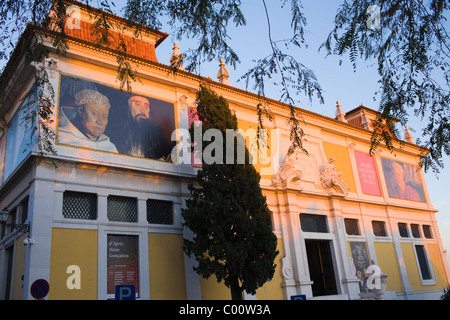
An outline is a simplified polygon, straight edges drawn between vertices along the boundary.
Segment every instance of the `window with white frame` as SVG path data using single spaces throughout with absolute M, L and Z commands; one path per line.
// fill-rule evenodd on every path
M 406 223 L 398 223 L 398 228 L 400 236 L 400 237 L 407 238 L 409 237 L 408 228 Z
M 372 221 L 372 225 L 374 234 L 376 236 L 383 237 L 387 237 L 387 234 L 385 226 L 385 222 L 381 221 Z
M 422 280 L 432 280 L 432 275 L 429 263 L 428 258 L 424 245 L 415 245 L 415 249 L 418 263 Z
M 420 232 L 419 225 L 417 224 L 411 224 L 411 231 L 414 238 L 419 238 L 421 237 Z
M 345 218 L 344 221 L 346 232 L 349 235 L 359 235 L 361 234 L 359 230 L 358 224 L 358 220 L 356 219 Z
M 431 232 L 431 228 L 430 225 L 423 225 L 422 227 L 424 236 L 428 239 L 432 239 L 433 237 Z

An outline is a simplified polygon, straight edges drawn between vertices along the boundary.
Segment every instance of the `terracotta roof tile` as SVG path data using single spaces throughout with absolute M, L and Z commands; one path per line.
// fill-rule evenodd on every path
M 107 44 L 111 49 L 118 50 L 122 50 L 119 44 L 120 39 L 122 38 L 126 48 L 126 52 L 131 55 L 152 61 L 158 62 L 155 50 L 155 45 L 131 36 L 120 34 L 116 31 L 108 30 L 109 36 L 109 43 Z M 70 29 L 65 26 L 65 32 L 67 35 L 86 42 L 94 44 L 101 44 L 101 34 L 94 28 L 93 24 L 85 21 L 80 21 L 80 29 L 76 28 Z

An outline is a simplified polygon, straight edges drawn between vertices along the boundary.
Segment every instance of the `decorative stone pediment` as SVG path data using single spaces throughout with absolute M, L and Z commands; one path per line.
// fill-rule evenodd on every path
M 331 195 L 343 196 L 347 196 L 349 191 L 349 187 L 345 183 L 342 178 L 342 172 L 337 172 L 334 163 L 335 160 L 332 156 L 328 161 L 322 164 L 320 168 L 320 178 L 323 188 Z
M 301 180 L 303 176 L 303 173 L 299 170 L 295 168 L 295 166 L 294 162 L 291 157 L 286 157 L 284 162 L 280 167 L 277 173 L 274 177 L 273 179 L 273 183 L 275 184 L 279 183 L 286 184 L 293 182 L 297 182 Z

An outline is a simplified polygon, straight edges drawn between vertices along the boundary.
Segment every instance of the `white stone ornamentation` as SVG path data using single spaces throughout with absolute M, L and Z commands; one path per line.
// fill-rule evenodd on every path
M 331 194 L 336 195 L 348 196 L 349 187 L 345 183 L 342 178 L 342 172 L 337 172 L 334 163 L 335 160 L 332 156 L 327 162 L 323 163 L 320 169 L 320 177 L 323 188 L 328 190 Z

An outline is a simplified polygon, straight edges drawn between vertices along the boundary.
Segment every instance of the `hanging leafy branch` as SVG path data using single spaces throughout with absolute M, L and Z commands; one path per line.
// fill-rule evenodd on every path
M 25 58 L 25 64 L 39 63 L 48 57 L 48 49 L 39 41 L 50 36 L 53 45 L 57 52 L 64 55 L 68 49 L 68 39 L 65 26 L 67 19 L 67 12 L 70 2 L 62 0 L 32 0 L 28 1 L 0 1 L 0 39 L 3 45 L 0 51 L 0 61 L 9 59 L 15 50 L 23 51 Z M 27 114 L 23 120 L 28 121 L 33 125 L 32 131 L 38 150 L 40 158 L 49 154 L 57 154 L 53 144 L 55 133 L 51 128 L 52 120 L 52 112 L 55 102 L 55 90 L 50 82 L 46 68 L 42 66 L 42 70 L 36 72 L 34 85 L 37 89 L 39 101 L 34 110 Z M 120 30 L 119 25 L 108 16 L 112 11 L 113 3 L 110 4 L 108 0 L 103 0 L 98 11 L 88 6 L 88 13 L 94 18 L 93 31 L 98 37 L 98 45 L 115 49 L 118 66 L 117 78 L 120 82 L 121 86 L 131 92 L 131 83 L 137 80 L 136 73 L 131 67 L 125 42 L 120 32 L 116 32 L 117 36 L 112 36 L 111 30 Z M 15 66 L 11 64 L 2 68 L 2 77 L 6 81 L 0 81 L 0 103 L 4 100 L 9 89 L 9 81 L 15 72 Z
M 376 94 L 381 115 L 377 120 L 381 124 L 391 127 L 394 135 L 373 133 L 372 142 L 372 151 L 382 143 L 392 149 L 401 133 L 393 124 L 397 118 L 404 126 L 412 115 L 420 117 L 425 125 L 422 136 L 417 142 L 425 147 L 423 151 L 423 166 L 437 171 L 442 165 L 442 156 L 450 154 L 449 137 L 449 71 L 450 45 L 447 20 L 450 0 L 342 0 L 335 18 L 335 26 L 322 46 L 329 55 L 348 56 L 356 70 L 358 59 L 377 63 L 380 87 Z M 241 0 L 127 0 L 123 12 L 130 25 L 140 24 L 157 30 L 167 25 L 178 39 L 185 38 L 197 40 L 197 46 L 183 53 L 187 71 L 199 72 L 202 63 L 222 58 L 233 67 L 240 61 L 237 53 L 230 44 L 229 29 L 246 25 Z M 261 102 L 258 106 L 259 127 L 263 127 L 263 121 L 270 112 L 265 95 L 268 86 L 274 83 L 280 86 L 280 100 L 290 105 L 290 119 L 292 147 L 302 149 L 303 129 L 301 114 L 294 106 L 301 104 L 303 96 L 309 99 L 314 97 L 323 103 L 322 90 L 313 72 L 294 57 L 291 49 L 305 46 L 304 29 L 306 22 L 301 0 L 279 0 L 281 6 L 290 8 L 292 37 L 282 40 L 273 39 L 266 1 L 262 0 L 260 4 L 264 7 L 269 30 L 268 37 L 272 53 L 257 60 L 241 78 L 247 87 L 252 87 L 260 96 Z M 0 1 L 0 60 L 8 60 L 26 26 L 30 23 L 35 26 L 39 37 L 55 31 L 52 35 L 55 47 L 63 54 L 67 49 L 67 36 L 64 30 L 64 24 L 68 2 L 61 0 Z M 94 18 L 95 31 L 99 36 L 99 43 L 117 51 L 118 77 L 122 87 L 131 90 L 131 85 L 137 78 L 123 41 L 112 41 L 110 31 L 117 27 L 109 14 L 114 12 L 115 6 L 111 0 L 94 1 L 100 11 L 87 7 Z M 375 29 L 367 24 L 375 18 L 369 8 L 378 8 L 380 13 Z M 38 56 L 25 49 L 29 63 Z M 0 82 L 0 100 L 8 84 Z M 12 70 L 2 70 L 3 79 L 8 79 Z M 138 37 L 140 32 L 136 28 L 135 32 Z M 53 15 L 48 17 L 51 7 Z
M 432 169 L 437 173 L 442 165 L 442 154 L 450 155 L 450 142 L 449 111 L 450 87 L 449 76 L 450 38 L 446 28 L 449 6 L 449 0 L 432 0 L 428 1 L 410 0 L 380 1 L 353 0 L 344 2 L 339 8 L 335 20 L 335 27 L 322 46 L 330 54 L 342 56 L 347 55 L 356 69 L 358 59 L 377 62 L 380 87 L 376 94 L 379 98 L 379 110 L 382 116 L 377 119 L 378 124 L 385 123 L 394 131 L 394 135 L 385 134 L 379 135 L 375 131 L 372 140 L 372 151 L 382 142 L 392 149 L 393 141 L 397 141 L 401 133 L 390 124 L 396 119 L 405 126 L 411 115 L 418 117 L 427 124 L 421 134 L 425 141 L 418 140 L 418 144 L 424 146 L 422 162 L 425 170 Z M 378 26 L 374 29 L 370 24 L 373 19 L 370 10 L 374 6 L 379 9 Z
M 232 22 L 236 26 L 243 26 L 246 22 L 244 16 L 241 11 L 241 0 L 193 0 L 187 1 L 181 0 L 147 1 L 131 0 L 127 2 L 124 13 L 126 18 L 154 29 L 159 30 L 162 25 L 161 21 L 165 21 L 172 27 L 174 35 L 179 39 L 185 37 L 188 39 L 198 39 L 198 44 L 197 48 L 190 49 L 185 54 L 184 61 L 187 63 L 186 70 L 194 72 L 199 70 L 200 65 L 206 61 L 217 60 L 217 57 L 221 57 L 230 65 L 234 67 L 240 62 L 238 55 L 231 47 L 228 43 L 230 39 L 228 32 L 229 23 Z
M 241 78 L 245 83 L 247 88 L 252 81 L 253 83 L 253 88 L 264 101 L 266 95 L 265 92 L 266 81 L 274 80 L 274 85 L 281 85 L 281 93 L 280 100 L 288 104 L 290 108 L 289 124 L 290 126 L 290 137 L 292 144 L 288 151 L 290 153 L 297 149 L 307 152 L 303 145 L 304 131 L 300 122 L 302 119 L 300 111 L 295 106 L 299 101 L 294 97 L 305 96 L 311 100 L 315 94 L 320 102 L 325 103 L 322 94 L 322 90 L 313 71 L 309 69 L 304 65 L 296 60 L 292 55 L 286 53 L 280 48 L 280 44 L 285 45 L 288 52 L 290 44 L 300 48 L 305 41 L 304 36 L 304 27 L 306 24 L 306 20 L 302 13 L 302 6 L 300 1 L 292 0 L 291 5 L 292 18 L 291 25 L 293 32 L 292 38 L 280 41 L 274 41 L 271 32 L 271 23 L 267 7 L 266 2 L 262 0 L 265 11 L 268 28 L 268 38 L 272 49 L 272 53 L 264 58 L 256 61 L 256 65 L 248 70 Z M 257 105 L 258 111 L 258 129 L 263 127 L 261 114 L 267 112 L 261 109 L 264 104 L 261 103 Z M 279 80 L 273 78 L 279 74 Z M 285 5 L 287 0 L 281 1 Z

